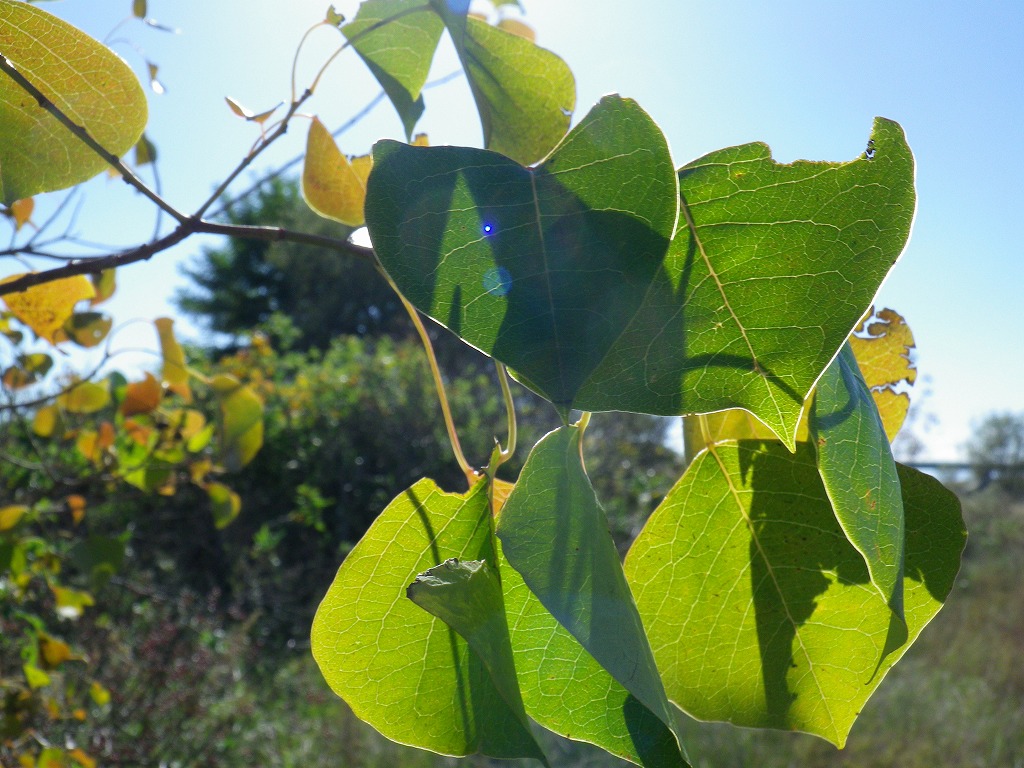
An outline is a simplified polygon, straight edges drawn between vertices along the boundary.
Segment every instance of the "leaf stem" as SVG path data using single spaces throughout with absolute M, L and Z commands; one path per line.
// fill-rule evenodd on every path
M 507 443 L 505 448 L 500 450 L 499 465 L 508 461 L 515 452 L 517 445 L 517 423 L 515 407 L 509 384 L 507 369 L 505 365 L 495 360 L 495 364 L 507 413 Z

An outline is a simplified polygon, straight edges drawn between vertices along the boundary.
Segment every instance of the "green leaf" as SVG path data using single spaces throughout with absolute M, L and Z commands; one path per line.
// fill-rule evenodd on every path
M 229 471 L 237 471 L 250 462 L 258 452 L 263 443 L 263 403 L 251 388 L 242 384 L 232 376 L 221 373 L 212 380 L 211 385 L 219 399 L 221 416 L 220 435 L 220 450 L 221 460 Z
M 539 601 L 609 674 L 635 698 L 634 710 L 644 708 L 672 731 L 676 719 L 668 701 L 639 615 L 628 585 L 605 517 L 581 462 L 580 429 L 566 426 L 547 435 L 532 451 L 513 490 L 502 509 L 497 528 L 503 554 Z M 686 763 L 677 744 L 673 763 Z
M 113 322 L 112 318 L 100 312 L 88 311 L 72 314 L 64 324 L 62 330 L 69 340 L 84 348 L 93 348 L 100 344 L 107 336 L 112 328 Z
M 480 115 L 485 146 L 523 164 L 538 162 L 562 139 L 569 127 L 576 100 L 575 80 L 567 64 L 555 54 L 537 46 L 530 40 L 453 10 L 451 0 L 430 0 L 448 29 L 464 69 Z
M 449 755 L 463 755 L 479 752 L 495 757 L 520 757 L 520 741 L 497 714 L 503 710 L 502 698 L 484 664 L 457 633 L 406 598 L 406 589 L 417 575 L 452 558 L 495 562 L 486 481 L 481 481 L 465 495 L 443 493 L 431 480 L 422 480 L 400 495 L 385 509 L 346 558 L 315 616 L 311 638 L 313 655 L 330 687 L 349 704 L 355 714 L 392 740 Z
M 896 616 L 903 620 L 904 512 L 899 480 L 887 435 L 873 397 L 864 380 L 851 347 L 848 342 L 817 384 L 809 420 L 810 431 L 817 450 L 818 470 L 838 521 L 850 542 L 863 556 L 873 583 Z
M 663 267 L 651 285 L 643 306 L 580 392 L 575 405 L 585 410 L 622 410 L 664 414 L 712 412 L 737 406 L 751 411 L 793 449 L 801 407 L 813 385 L 867 309 L 877 288 L 906 245 L 915 205 L 913 158 L 899 124 L 878 118 L 871 136 L 876 153 L 844 163 L 807 162 L 776 164 L 765 144 L 749 144 L 712 153 L 680 169 L 681 224 Z
M 206 490 L 210 503 L 215 526 L 218 530 L 226 528 L 239 515 L 242 505 L 240 495 L 224 484 L 214 482 L 207 485 Z
M 677 216 L 676 181 L 666 140 L 649 116 L 633 101 L 610 95 L 600 102 L 537 169 L 526 169 L 498 154 L 478 149 L 443 147 L 412 147 L 387 140 L 374 146 L 374 169 L 367 188 L 366 219 L 376 252 L 392 278 L 411 302 L 478 348 L 508 364 L 531 387 L 566 411 L 573 403 L 577 392 L 643 302 L 646 291 L 661 269 Z
M 407 591 L 409 599 L 456 631 L 486 667 L 501 698 L 498 703 L 504 711 L 494 712 L 495 717 L 504 720 L 510 729 L 519 731 L 509 735 L 518 742 L 520 755 L 535 758 L 547 765 L 547 760 L 532 734 L 518 685 L 503 600 L 501 583 L 496 571 L 484 561 L 460 561 L 453 558 L 418 575 Z
M 360 5 L 357 14 L 350 23 L 341 27 L 342 32 L 382 86 L 400 116 L 408 139 L 424 110 L 424 103 L 420 92 L 426 80 L 444 25 L 424 0 L 368 0 Z
M 722 445 L 700 455 L 648 521 L 626 559 L 625 568 L 670 698 L 692 715 L 703 720 L 725 720 L 744 726 L 799 730 L 817 734 L 841 746 L 869 695 L 941 607 L 953 584 L 966 536 L 957 498 L 934 479 L 909 468 L 899 467 L 907 531 L 904 594 L 907 640 L 898 644 L 903 628 L 872 585 L 863 558 L 840 529 L 819 476 L 812 447 L 803 443 L 793 455 L 778 443 L 745 442 Z
M 13 0 L 0 0 L 0 53 L 10 61 L 16 70 L 109 152 L 119 157 L 129 151 L 140 137 L 147 120 L 147 99 L 132 70 L 106 47 L 60 19 L 31 5 Z M 49 113 L 10 76 L 0 72 L 0 201 L 7 203 L 42 192 L 64 189 L 84 181 L 106 169 L 106 162 Z

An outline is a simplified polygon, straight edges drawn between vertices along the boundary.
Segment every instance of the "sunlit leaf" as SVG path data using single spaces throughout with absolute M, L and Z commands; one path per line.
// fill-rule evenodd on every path
M 0 0 L 0 50 L 19 72 L 63 112 L 113 155 L 120 157 L 136 143 L 147 121 L 147 99 L 130 67 L 106 47 L 64 21 L 29 4 L 8 0 Z M 78 184 L 101 172 L 107 166 L 105 161 L 46 110 L 10 76 L 0 76 L 0 201 L 6 203 Z
M 527 169 L 498 154 L 476 149 L 444 147 L 420 148 L 386 140 L 374 147 L 375 168 L 368 185 L 366 216 L 373 245 L 385 268 L 411 302 L 475 346 L 509 365 L 522 380 L 565 411 L 575 403 L 576 394 L 643 302 L 649 286 L 659 273 L 677 220 L 676 179 L 667 145 L 658 127 L 634 101 L 606 96 L 539 168 Z
M 74 748 L 67 753 L 69 757 L 77 763 L 82 768 L 97 768 L 98 763 L 80 748 Z
M 210 501 L 215 527 L 219 529 L 226 528 L 240 513 L 242 504 L 240 496 L 226 485 L 219 483 L 211 483 L 206 486 L 206 491 Z
M 133 0 L 132 7 L 133 14 L 136 18 L 143 19 L 147 16 L 147 0 Z
M 32 427 L 34 433 L 41 437 L 47 438 L 53 435 L 56 429 L 59 417 L 59 408 L 55 405 L 49 405 L 41 407 L 37 410 L 33 418 Z
M 856 716 L 884 676 L 940 608 L 952 588 L 966 536 L 957 498 L 934 479 L 911 469 L 899 467 L 906 523 L 904 588 L 905 630 L 872 584 L 863 558 L 839 527 L 817 469 L 813 447 L 802 443 L 792 455 L 779 443 L 742 442 L 719 446 L 700 455 L 650 518 L 627 556 L 625 568 L 670 698 L 695 717 L 706 720 L 727 720 L 739 725 L 808 731 L 842 746 Z
M 154 322 L 159 338 L 163 361 L 161 376 L 164 384 L 172 391 L 179 395 L 187 402 L 191 402 L 191 390 L 189 384 L 189 375 L 185 360 L 184 352 L 175 337 L 173 328 L 174 320 L 167 318 L 158 318 Z
M 146 61 L 151 90 L 158 95 L 162 95 L 166 92 L 166 88 L 158 78 L 159 66 L 152 62 Z M 136 147 L 139 145 L 136 142 Z
M 16 526 L 24 515 L 29 511 L 29 507 L 22 505 L 9 505 L 0 508 L 0 532 L 9 530 Z
M 162 399 L 163 391 L 160 382 L 151 374 L 147 372 L 144 379 L 140 381 L 129 383 L 119 409 L 121 414 L 126 417 L 150 413 L 158 407 Z
M 564 427 L 549 434 L 534 447 L 498 520 L 497 531 L 504 556 L 541 603 L 593 658 L 629 693 L 633 704 L 626 704 L 625 720 L 631 734 L 645 733 L 646 738 L 663 742 L 675 729 L 675 717 L 664 690 L 640 617 L 626 581 L 608 523 L 582 465 L 579 428 Z M 593 729 L 583 728 L 571 736 L 598 743 L 606 737 L 607 721 Z M 513 646 L 536 656 L 535 636 L 519 636 L 517 628 Z M 542 702 L 535 712 L 531 696 L 529 712 L 542 724 L 552 716 L 551 702 Z M 678 742 L 664 764 L 685 765 L 685 757 Z M 645 745 L 637 743 L 634 750 L 646 763 Z M 652 728 L 651 717 L 661 722 L 661 728 Z
M 55 668 L 67 661 L 72 660 L 79 660 L 82 658 L 73 652 L 68 644 L 62 641 L 45 634 L 40 634 L 38 639 L 40 654 L 45 665 L 49 669 Z
M 494 704 L 501 709 L 494 716 L 507 724 L 510 744 L 518 744 L 517 750 L 520 756 L 534 758 L 548 765 L 543 751 L 534 739 L 519 689 L 502 594 L 502 587 L 495 566 L 483 561 L 460 561 L 453 558 L 418 575 L 406 592 L 409 599 L 456 631 L 468 644 L 470 649 L 484 665 L 499 696 Z
M 543 158 L 563 137 L 569 128 L 576 98 L 574 77 L 566 63 L 555 54 L 534 44 L 530 40 L 453 11 L 449 0 L 431 0 L 431 4 L 445 21 L 464 69 L 480 115 L 485 147 L 523 164 L 531 164 Z
M 99 304 L 109 299 L 114 293 L 116 289 L 116 270 L 110 269 L 91 275 L 91 281 L 93 285 L 95 294 L 90 300 L 90 305 L 94 307 Z
M 66 412 L 76 414 L 90 414 L 101 410 L 107 406 L 111 400 L 108 381 L 98 382 L 82 381 L 74 384 L 57 398 L 57 404 Z
M 85 518 L 87 502 L 83 496 L 76 494 L 72 494 L 67 497 L 65 501 L 68 508 L 72 516 L 72 520 L 76 526 Z
M 817 384 L 809 421 L 812 440 L 816 450 L 819 473 L 839 523 L 849 540 L 864 557 L 872 582 L 898 618 L 903 619 L 904 516 L 899 479 L 887 436 L 873 398 L 862 376 L 850 345 L 846 344 Z
M 12 366 L 5 370 L 2 379 L 3 383 L 7 388 L 16 390 L 36 383 L 44 378 L 53 366 L 53 360 L 51 356 L 45 353 L 33 353 L 17 356 L 16 365 Z
M 89 693 L 92 699 L 97 706 L 105 706 L 110 702 L 111 696 L 110 692 L 103 685 L 95 681 L 90 684 Z
M 358 165 L 351 162 L 339 149 L 330 133 L 317 117 L 311 121 L 308 135 L 302 182 L 302 193 L 308 205 L 321 216 L 351 226 L 361 226 L 364 222 L 364 208 L 367 178 L 372 165 L 372 159 L 368 156 L 358 159 Z
M 532 27 L 519 20 L 512 18 L 502 18 L 497 24 L 498 28 L 509 33 L 522 37 L 532 42 L 536 42 L 536 32 Z
M 84 609 L 95 604 L 91 595 L 83 591 L 57 586 L 51 586 L 51 591 L 54 596 L 56 604 L 56 611 L 59 616 L 70 619 L 77 619 L 84 613 Z
M 155 145 L 144 133 L 134 147 L 135 155 L 135 163 L 136 167 L 150 164 L 156 163 L 158 153 Z M 112 270 L 108 272 L 112 275 Z
M 496 716 L 503 700 L 484 664 L 457 633 L 406 598 L 406 588 L 421 573 L 452 558 L 484 561 L 497 567 L 490 532 L 487 482 L 481 481 L 465 495 L 445 494 L 431 481 L 423 479 L 392 501 L 346 558 L 315 616 L 311 638 L 313 655 L 330 687 L 349 704 L 355 714 L 392 740 L 449 755 L 464 755 L 477 752 L 496 757 L 519 756 L 520 746 L 506 723 Z
M 325 17 L 325 22 L 332 26 L 339 27 L 345 22 L 345 16 L 337 11 L 332 3 L 327 10 Z
M 427 8 L 423 0 L 368 0 L 360 5 L 353 20 L 340 29 L 379 82 L 398 113 L 408 138 L 424 110 L 424 103 L 420 92 L 425 84 L 444 25 L 435 13 Z
M 19 231 L 24 225 L 30 221 L 35 205 L 34 199 L 30 197 L 24 199 L 14 200 L 9 207 L 9 211 L 15 223 L 15 231 Z
M 910 399 L 905 391 L 895 391 L 898 387 L 912 385 L 916 380 L 917 370 L 911 358 L 915 344 L 913 336 L 903 317 L 891 309 L 882 309 L 871 315 L 863 327 L 857 329 L 865 335 L 855 335 L 850 338 L 850 343 L 866 382 L 875 398 L 889 441 L 894 439 L 905 419 L 909 409 Z
M 72 315 L 75 305 L 80 301 L 91 298 L 96 294 L 88 277 L 74 276 L 34 286 L 22 292 L 3 295 L 3 300 L 17 319 L 32 329 L 37 336 L 53 343 L 55 334 Z M 8 282 L 22 275 L 15 275 L 0 282 Z
M 50 676 L 41 669 L 32 664 L 24 664 L 23 671 L 28 685 L 33 690 L 48 686 L 51 682 Z
M 644 301 L 573 403 L 584 410 L 623 410 L 662 414 L 704 412 L 739 406 L 752 412 L 792 448 L 803 404 L 813 385 L 862 316 L 876 290 L 906 244 L 915 204 L 913 158 L 898 124 L 878 118 L 872 134 L 876 155 L 843 163 L 803 162 L 776 164 L 765 144 L 750 144 L 714 152 L 680 170 L 681 212 L 679 227 L 661 271 L 651 283 Z
M 79 312 L 73 314 L 64 324 L 62 329 L 67 338 L 79 346 L 86 348 L 92 348 L 100 344 L 107 336 L 112 328 L 113 322 L 112 318 L 102 313 L 96 312 Z
M 211 383 L 219 401 L 221 415 L 220 436 L 220 444 L 221 460 L 229 471 L 236 471 L 250 462 L 262 446 L 263 436 L 263 403 L 250 387 L 242 384 L 232 376 L 222 374 L 216 377 Z

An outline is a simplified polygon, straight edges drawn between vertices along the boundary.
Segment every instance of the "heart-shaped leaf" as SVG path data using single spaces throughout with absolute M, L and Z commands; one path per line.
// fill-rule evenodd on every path
M 625 568 L 670 698 L 698 719 L 729 721 L 742 726 L 803 730 L 841 745 L 868 697 L 939 609 L 952 588 L 966 536 L 957 498 L 933 478 L 899 466 L 906 525 L 904 588 L 905 629 L 871 583 L 863 556 L 850 544 L 839 526 L 817 470 L 813 448 L 803 443 L 793 455 L 778 443 L 743 442 L 721 445 L 699 456 L 648 521 L 626 558 Z
M 513 490 L 503 508 L 496 528 L 504 556 L 543 606 L 598 664 L 629 694 L 612 714 L 625 722 L 633 737 L 626 756 L 643 764 L 685 765 L 685 755 L 679 743 L 672 744 L 676 718 L 668 701 L 605 517 L 581 462 L 581 429 L 564 426 L 548 435 L 534 447 Z M 536 666 L 539 659 L 522 660 L 523 653 L 537 655 L 536 630 L 528 634 L 517 626 L 512 640 L 520 666 Z M 599 727 L 585 727 L 573 736 L 605 745 L 608 716 L 598 719 Z M 540 722 L 564 714 L 539 697 L 540 714 L 528 709 Z M 515 615 L 516 606 L 510 600 L 509 615 Z M 595 701 L 603 703 L 604 695 L 598 693 Z M 661 762 L 653 761 L 655 750 Z
M 474 345 L 509 365 L 536 390 L 564 410 L 572 406 L 577 392 L 639 308 L 664 259 L 677 215 L 676 179 L 665 138 L 647 114 L 632 100 L 606 96 L 537 169 L 527 169 L 494 152 L 464 148 L 442 147 L 419 148 L 385 140 L 374 147 L 374 170 L 367 185 L 366 222 L 380 261 L 411 302 Z
M 776 164 L 765 144 L 749 144 L 712 153 L 680 169 L 681 223 L 663 267 L 648 291 L 644 304 L 577 396 L 575 405 L 586 410 L 625 410 L 662 414 L 711 412 L 738 406 L 755 414 L 792 449 L 803 403 L 816 381 L 864 313 L 883 278 L 902 252 L 908 236 L 915 206 L 913 158 L 899 124 L 878 117 L 871 138 L 875 152 L 845 163 L 806 162 Z
M 69 24 L 27 3 L 0 0 L 0 51 L 27 80 L 109 152 L 119 157 L 129 151 L 139 139 L 147 120 L 147 99 L 132 70 L 106 47 Z M 0 73 L 0 201 L 7 203 L 42 192 L 59 190 L 82 182 L 103 171 L 107 163 L 48 112 L 7 73 Z
M 420 574 L 452 558 L 487 562 L 497 567 L 490 530 L 487 481 L 481 481 L 465 495 L 445 494 L 430 480 L 422 480 L 400 495 L 385 509 L 346 558 L 315 616 L 311 638 L 313 655 L 330 687 L 349 704 L 357 715 L 392 740 L 449 755 L 466 755 L 477 751 L 496 757 L 534 756 L 534 751 L 523 751 L 522 735 L 501 716 L 509 711 L 484 662 L 455 631 L 407 598 L 406 589 Z

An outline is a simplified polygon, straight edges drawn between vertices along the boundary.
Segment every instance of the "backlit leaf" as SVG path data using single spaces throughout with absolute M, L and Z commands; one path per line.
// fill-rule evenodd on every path
M 120 157 L 136 143 L 147 121 L 147 99 L 130 67 L 107 48 L 68 23 L 27 3 L 0 0 L 0 50 L 19 72 L 63 112 L 113 155 Z M 0 76 L 0 201 L 7 202 L 79 184 L 104 170 L 106 162 L 47 111 L 10 76 Z
M 96 312 L 79 312 L 71 315 L 61 329 L 67 338 L 79 346 L 86 348 L 92 348 L 100 344 L 107 336 L 112 328 L 113 322 L 112 318 L 102 313 Z
M 30 221 L 34 208 L 35 203 L 33 198 L 29 197 L 24 199 L 16 200 L 11 203 L 9 207 L 11 215 L 15 223 L 15 231 L 19 231 L 24 225 Z
M 68 644 L 45 634 L 40 634 L 38 639 L 40 654 L 47 669 L 52 669 L 67 661 L 71 660 L 80 659 L 81 657 L 74 654 Z
M 220 454 L 221 460 L 229 471 L 237 471 L 250 462 L 262 446 L 263 438 L 263 403 L 250 387 L 242 384 L 232 376 L 222 374 L 216 377 L 211 383 L 219 401 L 221 418 L 220 429 Z
M 164 384 L 172 391 L 179 395 L 187 402 L 191 402 L 191 390 L 189 384 L 189 375 L 185 360 L 184 353 L 174 334 L 174 321 L 169 318 L 158 318 L 154 322 L 159 338 L 163 361 L 162 372 L 161 376 Z
M 906 523 L 904 594 L 907 640 L 901 625 L 871 582 L 863 557 L 849 542 L 838 524 L 818 473 L 813 448 L 802 443 L 792 455 L 779 443 L 742 442 L 722 445 L 699 456 L 648 521 L 626 558 L 625 568 L 670 698 L 699 720 L 728 720 L 738 725 L 808 731 L 841 746 L 866 700 L 939 609 L 952 588 L 966 536 L 957 498 L 934 479 L 909 468 L 899 467 Z
M 406 598 L 406 589 L 417 575 L 450 559 L 496 561 L 490 531 L 487 481 L 481 481 L 464 495 L 443 493 L 431 480 L 421 480 L 389 504 L 346 558 L 314 618 L 311 640 L 313 655 L 330 687 L 349 704 L 355 714 L 392 740 L 449 755 L 464 755 L 477 752 L 496 757 L 519 756 L 519 745 L 505 722 L 496 718 L 502 698 L 484 664 L 457 633 Z
M 872 134 L 876 155 L 842 163 L 800 161 L 786 165 L 776 163 L 765 144 L 750 144 L 714 152 L 680 170 L 681 208 L 679 227 L 662 269 L 651 283 L 643 305 L 580 392 L 574 404 L 585 410 L 613 409 L 662 414 L 707 412 L 740 406 L 755 414 L 792 448 L 802 407 L 813 385 L 862 316 L 876 290 L 905 245 L 915 207 L 913 158 L 898 124 L 878 118 Z
M 507 364 L 534 389 L 565 410 L 574 404 L 576 394 L 638 308 L 662 267 L 677 215 L 675 175 L 665 138 L 647 114 L 632 100 L 606 96 L 540 167 L 528 170 L 496 153 L 467 148 L 410 146 L 386 140 L 374 147 L 375 169 L 369 180 L 366 209 L 367 223 L 376 252 L 392 278 L 412 303 L 474 345 Z
M 896 387 L 912 385 L 916 380 L 917 370 L 911 358 L 915 343 L 912 334 L 903 317 L 891 309 L 882 309 L 871 315 L 858 331 L 867 335 L 851 335 L 850 343 L 866 382 L 875 398 L 889 441 L 894 439 L 905 419 L 909 409 L 910 399 L 905 391 L 896 391 Z
M 361 3 L 353 20 L 340 29 L 379 82 L 398 113 L 408 138 L 424 110 L 424 103 L 420 92 L 425 83 L 444 25 L 434 12 L 426 8 L 424 0 L 369 0 Z
M 114 293 L 116 289 L 116 272 L 113 268 L 96 274 L 91 275 L 91 281 L 93 285 L 95 294 L 90 300 L 90 305 L 94 307 L 110 298 Z
M 662 731 L 673 731 L 676 721 L 664 689 L 605 517 L 582 465 L 579 428 L 566 426 L 547 435 L 531 452 L 513 491 L 503 508 L 496 527 L 504 556 L 547 610 L 633 698 L 632 713 L 625 716 L 631 734 L 637 731 L 636 724 L 653 716 L 662 723 Z M 686 764 L 677 743 L 671 763 Z M 585 728 L 572 736 L 593 741 Z M 635 749 L 643 757 L 642 746 Z
M 838 521 L 849 540 L 864 557 L 872 582 L 898 618 L 903 619 L 904 515 L 897 469 L 880 416 L 849 344 L 845 344 L 817 385 L 809 422 L 820 475 Z
M 53 366 L 53 360 L 51 356 L 45 353 L 33 353 L 25 355 L 18 355 L 16 364 L 6 369 L 3 374 L 2 381 L 6 388 L 16 390 L 34 384 L 43 379 Z
M 90 414 L 101 410 L 107 406 L 111 400 L 108 381 L 98 382 L 82 381 L 74 384 L 57 398 L 57 404 L 66 412 L 76 414 Z
M 512 18 L 503 18 L 497 23 L 497 27 L 507 32 L 524 38 L 532 42 L 536 42 L 536 34 L 534 29 L 530 26 L 519 20 Z
M 144 134 L 139 139 L 134 148 L 135 156 L 135 166 L 141 166 L 155 163 L 158 155 L 157 149 L 154 143 Z M 114 272 L 110 271 L 111 275 Z
M 90 281 L 86 276 L 74 276 L 31 287 L 25 291 L 4 295 L 3 300 L 17 319 L 33 330 L 37 336 L 53 343 L 55 334 L 72 315 L 75 305 L 80 301 L 91 298 L 96 294 Z M 7 282 L 22 275 L 15 275 L 0 282 Z
M 132 6 L 133 14 L 136 18 L 143 19 L 147 16 L 147 0 L 133 0 Z
M 351 226 L 361 226 L 364 222 L 364 208 L 367 178 L 373 162 L 368 156 L 361 159 L 357 167 L 340 151 L 330 133 L 318 118 L 313 118 L 309 129 L 302 181 L 302 193 L 308 205 L 321 216 Z
M 158 408 L 163 396 L 163 391 L 160 382 L 151 374 L 147 372 L 144 379 L 140 381 L 129 383 L 126 388 L 124 398 L 121 403 L 119 409 L 122 415 L 126 417 L 150 413 Z
M 63 618 L 74 619 L 81 617 L 85 608 L 95 605 L 93 598 L 89 593 L 79 590 L 56 586 L 50 586 L 55 599 L 57 614 Z
M 532 734 L 519 689 L 502 594 L 501 582 L 495 569 L 485 561 L 460 561 L 453 558 L 418 575 L 407 591 L 409 599 L 456 631 L 487 669 L 495 689 L 501 697 L 494 703 L 504 711 L 495 712 L 495 717 L 504 721 L 510 731 L 510 741 L 518 741 L 519 756 L 535 758 L 547 765 L 547 760 Z
M 111 696 L 110 692 L 101 684 L 95 681 L 91 683 L 89 690 L 90 696 L 97 706 L 104 706 L 110 702 Z
M 56 428 L 59 417 L 59 408 L 55 405 L 49 405 L 41 407 L 37 410 L 33 418 L 32 427 L 34 433 L 41 437 L 47 438 L 53 435 Z
M 555 54 L 537 46 L 530 40 L 452 10 L 450 0 L 430 0 L 433 6 L 444 20 L 466 73 L 480 116 L 485 147 L 523 164 L 535 163 L 549 153 L 568 131 L 576 99 L 574 78 L 567 64 Z

